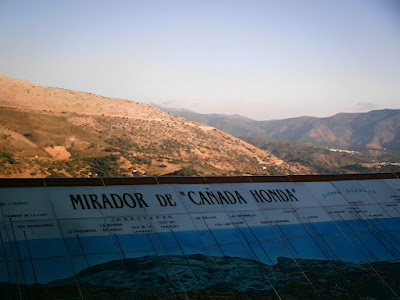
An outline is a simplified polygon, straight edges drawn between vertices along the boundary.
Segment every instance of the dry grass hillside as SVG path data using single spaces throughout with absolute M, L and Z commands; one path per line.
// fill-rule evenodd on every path
M 57 88 L 42 87 L 29 82 L 0 75 L 0 177 L 86 176 L 116 176 L 176 174 L 185 175 L 223 175 L 307 173 L 308 169 L 299 164 L 288 164 L 269 153 L 212 127 L 193 122 L 158 109 L 150 105 L 127 100 L 108 98 L 92 94 Z

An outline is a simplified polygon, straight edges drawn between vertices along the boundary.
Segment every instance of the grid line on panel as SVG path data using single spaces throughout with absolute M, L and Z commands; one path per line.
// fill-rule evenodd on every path
M 25 275 L 23 269 L 21 256 L 20 251 L 16 237 L 16 236 L 13 224 L 11 218 L 9 218 L 10 223 L 14 239 L 14 240 L 16 247 L 17 251 L 18 259 L 20 266 L 22 274 L 22 277 L 25 288 L 26 288 L 27 285 Z M 19 275 L 18 277 L 17 275 L 17 281 L 18 279 Z
M 373 230 L 371 230 L 369 226 L 366 224 L 368 224 L 367 220 L 373 225 L 370 219 L 363 213 L 365 219 L 361 217 L 357 211 L 353 211 L 359 221 L 363 224 L 368 231 L 361 231 L 356 233 L 371 233 L 382 245 L 392 256 L 393 258 L 398 259 L 391 249 L 387 247 L 387 245 L 382 241 L 382 237 Z M 364 203 L 360 205 L 358 204 L 351 203 L 344 195 L 342 196 L 349 205 L 357 207 L 361 207 L 371 205 L 375 205 L 379 207 L 384 212 L 388 215 L 388 217 L 398 224 L 399 224 L 395 219 L 395 218 L 390 215 L 383 206 L 383 204 L 379 201 L 369 194 L 367 196 L 375 202 L 373 203 Z M 371 253 L 373 253 L 371 251 L 358 236 L 357 237 L 367 250 Z M 351 229 L 351 227 L 345 222 L 341 216 L 340 216 L 342 220 L 346 225 L 347 227 Z M 338 188 L 334 184 L 333 187 L 339 192 L 340 192 Z M 394 207 L 395 210 L 400 214 L 396 208 Z M 376 261 L 376 259 L 375 255 L 373 255 L 375 259 Z M 362 184 L 361 186 L 364 188 Z M 388 241 L 389 243 L 390 245 L 390 241 Z M 380 232 L 379 229 L 378 232 Z M 393 202 L 396 203 L 398 202 Z M 354 234 L 353 230 L 352 231 Z M 399 253 L 397 250 L 396 251 Z
M 301 240 L 305 238 L 308 238 L 308 236 L 298 236 L 296 237 L 289 237 L 291 238 L 286 237 L 273 239 L 257 239 L 262 242 L 273 242 L 291 240 Z M 329 237 L 342 236 L 342 234 L 340 233 L 332 233 L 328 234 L 322 234 L 319 236 L 324 237 Z M 202 245 L 194 245 L 190 246 L 186 246 L 181 248 L 191 248 L 195 249 L 204 246 Z M 142 250 L 129 250 L 123 252 L 132 253 L 139 253 L 144 251 Z M 99 252 L 95 254 L 109 254 L 116 253 L 118 252 Z M 230 245 L 234 245 L 238 243 L 236 242 L 233 242 L 229 243 L 224 243 L 222 244 L 228 246 Z M 170 247 L 167 249 L 179 249 L 179 245 L 178 247 Z M 72 257 L 79 256 L 78 254 L 71 254 Z M 58 257 L 65 257 L 63 256 L 54 256 L 55 258 Z M 395 231 L 400 232 L 400 229 Z M 365 232 L 357 232 L 360 233 L 367 233 Z
M 357 292 L 357 290 L 352 281 L 348 279 L 343 270 L 338 267 L 336 263 L 339 263 L 340 259 L 339 258 L 326 241 L 325 242 L 324 236 L 320 235 L 318 231 L 312 223 L 308 220 L 307 219 L 308 222 L 314 229 L 318 234 L 318 237 L 322 240 L 324 244 L 333 255 L 335 257 L 335 261 L 330 258 L 328 258 L 329 256 L 327 253 L 326 256 L 331 263 L 334 267 L 339 273 L 345 281 L 345 282 L 351 286 L 353 290 L 356 294 L 359 299 L 362 299 L 361 295 Z M 322 244 L 320 248 L 323 249 Z
M 337 205 L 324 205 L 324 203 L 320 201 L 319 197 L 316 194 L 311 188 L 311 187 L 305 184 L 304 184 L 306 189 L 310 192 L 311 196 L 312 194 L 316 200 L 316 201 L 320 207 L 324 208 L 325 207 L 337 207 L 342 206 L 341 204 Z M 332 184 L 333 183 L 328 181 L 327 183 L 332 187 L 332 189 L 336 191 L 341 198 L 347 202 L 345 203 L 349 203 L 345 197 L 338 191 L 337 187 L 336 187 Z
M 292 259 L 303 275 L 307 281 L 311 286 L 315 292 L 319 295 L 319 294 L 315 287 L 310 280 L 306 274 L 302 269 L 295 258 L 290 250 L 283 241 L 280 237 L 280 236 L 276 231 L 272 224 L 270 222 L 269 224 L 276 234 L 283 245 L 291 256 Z M 285 239 L 290 243 L 291 247 L 295 250 L 296 254 L 297 252 L 296 250 L 287 238 Z M 279 225 L 277 225 L 277 226 L 280 230 Z M 285 237 L 286 237 L 284 233 L 282 232 Z M 298 254 L 297 255 L 300 257 Z
M 222 269 L 220 265 L 217 262 L 209 247 L 206 243 L 201 235 L 199 233 L 200 238 L 202 241 L 204 246 L 207 250 L 209 254 L 212 259 L 213 263 L 218 267 L 219 271 L 222 271 Z M 229 292 L 232 293 L 233 297 L 233 298 L 237 299 L 236 295 L 233 292 L 232 286 L 225 280 L 225 277 L 223 280 Z M 223 256 L 225 259 L 227 263 L 228 261 L 224 254 Z M 222 249 L 220 249 L 221 253 L 223 253 Z M 199 230 L 197 229 L 196 229 L 197 231 Z
M 329 255 L 315 237 L 312 233 L 304 224 L 301 220 L 297 213 L 293 212 L 293 213 L 305 230 L 306 230 L 313 241 L 317 246 L 325 257 L 336 270 L 340 275 L 347 283 L 351 282 L 351 281 L 347 279 L 343 272 L 339 269 L 335 262 L 331 259 Z M 318 234 L 318 236 L 325 242 L 326 246 L 327 244 L 325 241 L 322 236 L 320 236 L 318 231 L 312 223 L 307 218 L 307 220 Z M 361 297 L 352 284 L 351 285 L 354 292 L 355 292 L 359 299 L 361 299 Z M 330 247 L 328 245 L 328 249 L 333 253 L 335 257 L 339 260 Z M 339 288 L 337 285 L 335 286 Z
M 195 273 L 184 252 L 178 240 L 175 235 L 175 234 L 171 228 L 171 232 L 174 238 L 177 243 L 180 250 L 184 258 L 192 273 L 193 274 L 195 279 L 198 280 L 198 276 Z
M 392 208 L 395 210 L 400 216 L 400 214 L 399 210 L 395 207 Z M 396 218 L 394 217 L 392 217 L 395 222 L 400 226 L 400 223 L 396 221 Z
M 109 237 L 109 240 L 107 240 L 107 245 L 110 246 L 112 242 L 112 251 L 109 246 L 107 251 L 98 251 L 91 253 L 87 253 L 84 246 L 80 236 L 77 233 L 77 239 L 79 243 L 79 246 L 83 255 L 87 268 L 90 268 L 89 257 L 92 254 L 99 255 L 110 254 L 114 254 L 118 255 L 118 259 L 124 269 L 127 273 L 132 275 L 132 272 L 126 269 L 126 264 L 124 263 L 122 255 L 115 243 L 113 236 L 110 230 L 104 230 L 104 235 L 98 237 Z M 97 225 L 108 224 L 107 219 L 101 208 L 98 216 L 86 218 L 81 217 L 73 220 L 87 220 L 91 219 L 96 221 Z M 133 286 L 133 282 L 131 280 L 130 285 L 131 289 L 131 293 L 137 298 L 138 298 L 136 291 Z M 73 254 L 69 253 L 69 258 L 77 258 L 82 256 L 78 254 Z M 81 284 L 80 284 L 77 277 L 75 277 L 79 289 Z M 72 264 L 73 269 L 75 275 L 77 275 L 74 264 Z M 93 187 L 86 187 L 90 188 L 92 193 L 95 194 Z M 64 218 L 65 221 L 72 220 L 69 218 Z M 104 187 L 104 181 L 102 180 L 103 185 Z M 96 185 L 100 187 L 102 185 Z M 98 238 L 95 235 L 94 238 Z M 85 239 L 85 237 L 82 238 Z
M 378 259 L 375 255 L 367 246 L 363 241 L 363 240 L 356 234 L 360 232 L 358 232 L 356 233 L 351 227 L 343 218 L 340 214 L 336 214 L 339 216 L 343 223 L 351 232 L 357 239 L 368 251 L 371 254 L 375 261 L 378 261 Z M 361 221 L 361 218 L 358 220 Z
M 375 237 L 384 247 L 393 257 L 394 259 L 399 260 L 399 256 L 400 252 L 398 252 L 394 247 L 394 249 L 397 253 L 397 255 L 396 255 L 389 246 L 388 248 L 386 243 L 387 243 L 391 244 L 389 240 L 382 234 L 378 234 L 382 232 L 378 229 L 376 227 L 372 222 L 371 219 L 368 219 L 364 212 L 363 214 L 366 219 L 363 219 L 363 221 L 365 225 Z M 369 224 L 375 229 L 370 229 L 369 225 L 367 224 Z
M 180 279 L 177 280 L 181 288 L 185 295 L 185 299 L 188 300 L 190 299 L 185 288 L 184 287 Z M 168 257 L 168 255 L 165 255 L 165 258 L 172 269 L 174 274 L 174 277 L 178 277 L 177 276 L 176 270 L 174 266 L 170 261 Z M 161 246 L 161 250 L 166 254 L 167 254 L 167 251 L 166 251 L 164 246 L 158 234 L 158 232 L 155 232 L 155 236 L 156 236 Z M 152 246 L 154 250 L 161 263 L 161 260 L 153 244 L 153 242 L 152 245 Z M 194 273 L 190 265 L 191 264 L 188 264 L 193 273 L 194 275 Z M 183 252 L 181 248 L 180 250 Z M 186 258 L 185 256 L 185 260 L 187 260 Z M 170 278 L 169 276 L 168 274 L 168 278 Z M 173 287 L 175 291 L 176 291 L 174 287 Z M 152 242 L 151 240 L 151 239 L 149 240 Z M 147 237 L 150 238 L 149 236 Z M 173 283 L 172 284 L 173 286 Z
M 112 234 L 107 225 L 106 229 L 108 229 L 106 231 L 112 242 L 116 253 L 119 255 L 121 264 L 123 266 L 124 270 L 128 272 L 129 275 L 130 273 L 131 278 L 130 283 L 131 289 L 136 299 L 139 299 L 135 289 L 133 285 L 134 279 L 133 273 L 127 265 L 126 263 L 126 259 L 125 254 L 122 248 L 117 235 L 116 233 Z M 103 209 L 100 209 L 100 213 L 102 216 L 102 220 L 104 224 L 108 224 L 107 222 L 107 218 L 104 214 L 102 210 Z M 101 179 L 100 177 L 103 187 L 107 186 L 106 185 L 102 177 Z
M 377 201 L 378 204 L 381 209 L 388 215 L 389 219 L 390 219 L 398 225 L 400 229 L 400 224 L 397 220 L 400 216 L 400 211 L 395 207 L 392 208 L 398 213 L 398 217 L 395 217 L 390 214 L 385 207 L 384 204 Z M 395 240 L 399 243 L 399 242 L 396 238 Z M 397 204 L 399 204 L 396 202 L 392 202 Z M 379 218 L 374 218 L 377 219 Z M 381 223 L 380 221 L 379 223 Z
M 6 257 L 6 252 L 4 244 L 3 237 L 1 231 L 0 232 L 0 238 L 3 254 L 4 252 L 4 261 L 6 264 L 7 273 L 9 280 L 10 284 L 11 282 L 11 276 L 8 264 L 8 261 Z
M 264 275 L 268 282 L 268 283 L 272 288 L 277 297 L 281 300 L 282 299 L 281 297 L 272 283 L 268 275 L 268 272 L 265 267 L 264 264 L 262 264 L 259 258 L 245 237 L 239 226 L 234 225 L 240 233 L 240 235 L 244 244 L 253 257 L 255 257 L 257 262 L 259 263 L 258 265 L 261 269 L 263 271 Z
M 293 212 L 293 214 L 297 219 L 299 223 L 300 224 L 301 224 L 304 229 L 308 234 L 309 236 L 321 251 L 322 254 L 324 255 L 326 259 L 330 260 L 329 256 L 325 253 L 324 249 L 320 245 L 315 238 L 315 236 L 310 231 L 304 224 L 301 220 L 297 213 Z M 314 225 L 313 227 L 315 228 Z
M 80 247 L 86 263 L 88 269 L 89 267 L 90 269 L 90 265 L 89 263 L 85 252 L 80 238 L 78 233 L 77 232 L 76 237 L 78 241 L 78 243 Z
M 34 277 L 34 281 L 35 279 L 34 283 L 37 283 L 37 278 L 35 269 L 33 263 L 30 247 L 28 241 L 26 237 L 26 232 L 24 229 L 23 233 L 24 233 L 25 244 L 26 242 L 29 258 L 31 264 L 32 270 Z
M 395 217 L 391 217 L 388 213 L 386 218 L 375 218 L 375 220 L 380 219 L 389 219 L 391 220 L 398 225 L 399 229 L 394 229 L 391 231 L 400 231 L 400 223 L 397 221 Z M 344 206 L 322 206 L 322 207 L 327 214 L 328 216 L 334 213 L 326 209 L 335 208 L 344 208 Z M 361 221 L 362 224 L 364 224 L 363 221 L 365 221 L 367 218 L 369 220 L 371 219 L 366 216 L 366 219 L 364 219 L 363 219 L 359 216 L 358 215 L 356 219 L 349 219 L 346 221 L 352 221 L 354 220 Z M 357 233 L 371 233 L 371 229 L 370 231 L 368 228 L 368 226 L 363 226 L 368 229 L 367 230 L 358 230 Z M 371 206 L 378 206 L 375 204 L 362 204 L 364 205 L 359 205 L 356 207 Z M 335 220 L 331 218 L 331 222 L 337 223 L 336 222 Z M 395 207 L 394 209 L 397 211 L 398 211 Z M 400 217 L 400 213 L 399 211 L 399 215 Z M 355 215 L 358 213 L 354 213 Z
M 353 242 L 339 226 L 339 228 L 342 233 L 346 238 L 352 245 L 355 250 L 361 255 L 369 266 L 381 281 L 394 295 L 397 299 L 400 299 L 400 298 L 390 286 L 379 273 L 372 265 L 368 259 L 367 259 Z
M 207 229 L 211 235 L 217 246 L 220 252 L 221 252 L 226 263 L 230 265 L 231 263 L 228 259 L 225 253 L 220 244 L 217 240 L 211 229 L 207 223 L 206 220 L 203 220 L 207 228 Z M 225 281 L 225 282 L 229 287 L 231 292 L 233 290 L 231 286 Z M 208 247 L 204 241 L 204 240 L 203 241 L 207 248 L 208 250 Z M 236 295 L 234 293 L 234 298 L 237 299 Z M 209 252 L 211 253 L 210 249 Z M 228 244 L 227 244 L 225 245 L 230 245 Z M 215 263 L 217 264 L 216 261 Z M 280 297 L 279 295 L 278 297 Z M 202 237 L 201 238 L 203 239 Z
M 10 259 L 7 259 L 6 254 L 6 252 L 3 241 L 3 237 L 1 235 L 2 242 L 3 252 L 4 250 L 5 261 L 7 268 L 10 284 L 12 283 L 11 270 L 10 272 L 8 263 L 11 263 L 15 272 L 15 277 L 18 293 L 19 299 L 22 300 L 23 298 L 23 291 L 22 291 L 19 278 L 20 278 L 20 275 L 18 271 L 18 260 L 21 270 L 23 273 L 21 258 L 19 254 L 19 259 L 14 257 L 12 249 L 10 248 L 11 255 Z M 7 231 L 4 225 L 5 233 L 7 236 L 8 240 L 8 244 L 10 244 L 11 243 L 12 239 L 10 239 L 8 231 Z M 23 279 L 25 286 L 25 291 L 27 292 L 26 284 L 24 274 L 22 274 Z M 3 216 L 3 210 L 1 205 L 1 212 Z M 12 223 L 11 217 L 10 219 L 10 223 Z M 10 245 L 8 246 L 11 247 Z M 4 224 L 5 225 L 5 221 Z
M 297 257 L 301 258 L 301 257 L 297 251 L 297 250 L 293 245 L 290 240 L 286 235 L 282 229 L 279 224 L 274 225 L 279 229 L 280 233 L 282 234 L 284 238 L 283 237 L 282 241 L 287 241 L 288 243 L 294 251 Z M 290 253 L 291 253 L 289 249 L 290 248 L 287 248 Z M 300 236 L 299 238 L 301 238 Z M 294 256 L 293 257 L 294 259 Z
M 332 185 L 333 187 L 350 206 L 359 207 L 372 205 L 376 205 L 382 209 L 389 217 L 389 219 L 392 219 L 396 224 L 400 225 L 395 219 L 395 218 L 388 214 L 384 207 L 382 207 L 382 203 L 378 202 L 375 198 L 370 195 L 368 195 L 373 201 L 375 203 L 371 203 L 361 204 L 361 206 L 357 204 L 351 203 L 340 191 L 338 187 L 333 184 Z M 358 213 L 359 212 L 354 212 L 354 213 L 359 221 L 367 228 L 367 231 L 360 231 L 356 233 L 370 233 L 374 235 L 377 239 L 389 252 L 395 259 L 397 257 L 391 253 L 391 252 L 384 244 L 374 233 L 374 232 L 370 230 L 368 226 L 365 225 L 365 219 L 364 221 Z M 339 213 L 337 215 L 339 216 L 342 221 L 352 232 L 363 245 L 371 254 L 375 259 L 377 262 L 377 258 L 365 244 L 352 229 Z M 334 206 L 321 206 L 328 214 L 330 213 L 326 210 L 329 208 L 336 207 Z M 340 226 L 341 225 L 338 225 L 336 221 L 332 219 L 333 221 L 339 229 L 340 231 L 344 232 Z M 399 214 L 400 216 L 400 212 L 394 207 L 394 208 Z M 347 235 L 346 238 L 348 238 Z M 359 251 L 358 248 L 357 251 Z M 355 246 L 353 243 L 352 244 Z
M 247 227 L 248 228 L 255 239 L 260 247 L 263 251 L 271 265 L 273 265 L 272 259 L 270 257 L 267 252 L 261 244 L 259 240 L 255 234 L 254 233 L 250 226 L 248 224 L 246 220 L 244 219 L 246 218 L 242 218 Z
M 11 248 L 10 249 L 10 253 L 11 257 L 7 260 L 7 253 L 5 249 L 3 236 L 1 234 L 1 226 L 0 228 L 0 232 L 2 244 L 2 247 L 4 254 L 5 261 L 7 266 L 7 270 L 9 270 L 8 261 L 12 262 L 13 267 L 14 266 L 16 282 L 18 287 L 19 295 L 21 298 L 21 292 L 18 278 L 19 278 L 17 269 L 16 264 L 16 262 L 17 258 L 14 258 L 14 254 Z M 4 217 L 4 211 L 1 199 L 0 200 L 0 212 L 1 216 L 0 216 L 4 223 L 3 224 L 4 232 L 6 236 L 9 247 L 11 247 L 10 245 L 12 240 L 6 227 L 6 220 Z M 12 272 L 8 271 L 10 282 L 11 284 L 11 273 Z M 11 218 L 9 218 L 10 224 L 11 222 Z M 8 184 L 4 186 L 8 187 Z
M 343 218 L 338 212 L 337 216 L 338 215 L 342 221 L 351 232 L 357 239 L 359 241 L 360 241 L 363 246 L 364 246 L 374 259 L 376 261 L 378 261 L 377 257 L 374 254 L 366 245 L 359 237 L 355 231 L 354 233 L 354 231 Z
M 359 181 L 359 184 L 363 187 L 367 189 L 372 182 L 372 188 L 371 191 L 378 192 L 375 196 L 374 194 L 376 193 L 371 193 L 370 195 L 378 204 L 397 203 L 400 201 L 400 196 L 394 187 L 390 186 L 386 181 L 378 181 L 374 180 L 371 182 L 369 181 L 363 182 L 365 181 Z M 380 196 L 379 189 L 380 191 L 380 186 L 381 185 L 383 185 L 382 189 L 383 188 L 383 195 L 387 199 L 382 199 L 381 198 L 376 196 Z M 378 184 L 378 186 L 374 187 L 374 184 Z
M 84 299 L 82 290 L 81 289 L 80 285 L 76 277 L 77 273 L 75 269 L 74 265 L 71 259 L 71 255 L 69 254 L 68 249 L 66 242 L 65 237 L 61 229 L 60 222 L 60 221 L 56 214 L 53 202 L 51 198 L 50 192 L 49 192 L 46 181 L 43 178 L 46 194 L 47 192 L 48 197 L 54 217 L 55 220 L 58 228 L 58 231 L 61 237 L 67 258 L 73 272 L 75 280 L 75 283 L 77 287 L 80 297 L 82 300 Z
M 227 264 L 228 262 L 227 258 L 222 248 L 218 242 L 215 236 L 211 230 L 209 226 L 205 220 L 202 221 L 205 223 L 205 224 L 212 237 L 219 249 L 223 255 L 223 256 L 226 260 Z
M 175 298 L 177 295 L 177 293 L 175 288 L 167 271 L 158 253 L 155 248 L 153 243 L 149 235 L 147 233 L 146 235 L 147 237 L 160 264 L 168 280 L 173 291 Z M 187 298 L 188 300 L 189 298 L 185 290 L 185 294 Z
M 336 254 L 325 240 L 324 237 L 326 235 L 321 235 L 318 231 L 313 224 L 313 223 L 308 220 L 308 222 L 318 234 L 318 237 L 320 237 L 322 241 L 323 241 L 325 245 L 333 255 L 337 261 L 340 261 L 339 257 Z M 326 256 L 329 257 L 329 255 Z
M 283 240 L 276 231 L 271 223 L 269 223 L 270 227 L 272 228 L 275 233 L 275 234 L 277 237 L 277 239 L 273 239 L 274 241 L 278 241 L 285 247 L 292 259 L 303 275 L 307 281 L 311 286 L 316 293 L 318 294 L 318 292 L 315 287 L 309 279 L 305 273 L 297 262 L 293 255 L 284 242 L 284 240 L 288 241 L 291 244 L 289 239 L 285 236 L 285 237 Z M 259 241 L 252 231 L 250 227 L 249 227 L 252 233 L 255 237 L 257 242 L 260 243 Z M 265 253 L 265 250 L 263 246 L 261 245 L 260 244 L 261 250 L 262 248 Z M 293 249 L 297 253 L 296 249 L 291 245 Z M 244 219 L 244 221 L 247 225 L 248 226 L 247 222 Z M 273 241 L 271 240 L 262 240 L 265 241 Z M 280 230 L 279 225 L 275 225 L 279 228 Z M 303 237 L 296 237 L 300 239 Z M 269 259 L 270 260 L 269 256 L 267 255 L 266 255 Z M 260 211 L 263 209 L 259 209 Z M 229 213 L 228 216 L 230 218 Z M 276 209 L 277 208 L 273 209 L 276 210 Z M 265 219 L 265 214 L 264 217 Z M 297 255 L 300 257 L 298 254 Z
M 393 240 L 397 242 L 397 246 L 396 248 L 393 244 L 392 246 L 396 251 L 397 252 L 400 254 L 400 253 L 397 249 L 399 246 L 400 248 L 400 244 L 396 237 L 392 234 L 392 232 L 388 230 L 384 224 L 377 218 L 374 219 L 384 228 L 385 232 L 391 236 Z M 389 239 L 388 241 L 390 242 Z M 391 242 L 390 244 L 392 244 Z
M 120 250 L 123 257 L 122 263 L 125 270 L 127 270 L 130 275 L 132 280 L 131 281 L 131 288 L 136 299 L 139 299 L 136 293 L 136 291 L 134 287 L 133 286 L 134 277 L 132 271 L 126 263 L 126 259 L 125 254 L 122 248 L 117 235 L 115 232 L 114 235 Z

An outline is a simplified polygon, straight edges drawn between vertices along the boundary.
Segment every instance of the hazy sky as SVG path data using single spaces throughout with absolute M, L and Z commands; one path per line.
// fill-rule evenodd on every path
M 400 0 L 240 0 L 203 0 L 83 1 L 38 1 L 0 0 L 0 73 L 19 78 L 43 85 L 90 92 L 109 97 L 127 98 L 142 102 L 150 102 L 169 107 L 185 108 L 204 113 L 240 114 L 257 119 L 289 118 L 302 115 L 327 116 L 340 112 L 351 112 L 385 108 L 400 108 Z

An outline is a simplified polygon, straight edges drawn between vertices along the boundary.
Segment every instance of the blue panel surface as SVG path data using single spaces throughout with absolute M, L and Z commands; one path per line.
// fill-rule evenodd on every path
M 101 187 L 0 188 L 0 292 L 8 299 L 46 299 L 86 299 L 280 299 L 397 299 L 400 294 L 400 205 L 398 190 L 399 180 L 358 180 L 296 183 L 290 182 L 264 183 L 119 186 Z

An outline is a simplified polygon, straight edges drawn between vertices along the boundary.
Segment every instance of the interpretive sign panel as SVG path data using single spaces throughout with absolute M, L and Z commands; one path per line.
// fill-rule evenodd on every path
M 132 185 L 115 186 L 29 187 L 0 188 L 0 292 L 3 299 L 40 299 L 44 295 L 50 299 L 65 299 L 100 296 L 104 299 L 158 299 L 164 297 L 202 299 L 206 297 L 228 296 L 233 298 L 260 297 L 296 298 L 301 293 L 303 298 L 344 298 L 395 299 L 400 293 L 400 262 L 400 199 L 398 179 L 375 180 L 320 182 L 294 182 Z M 292 289 L 300 284 L 302 289 Z

